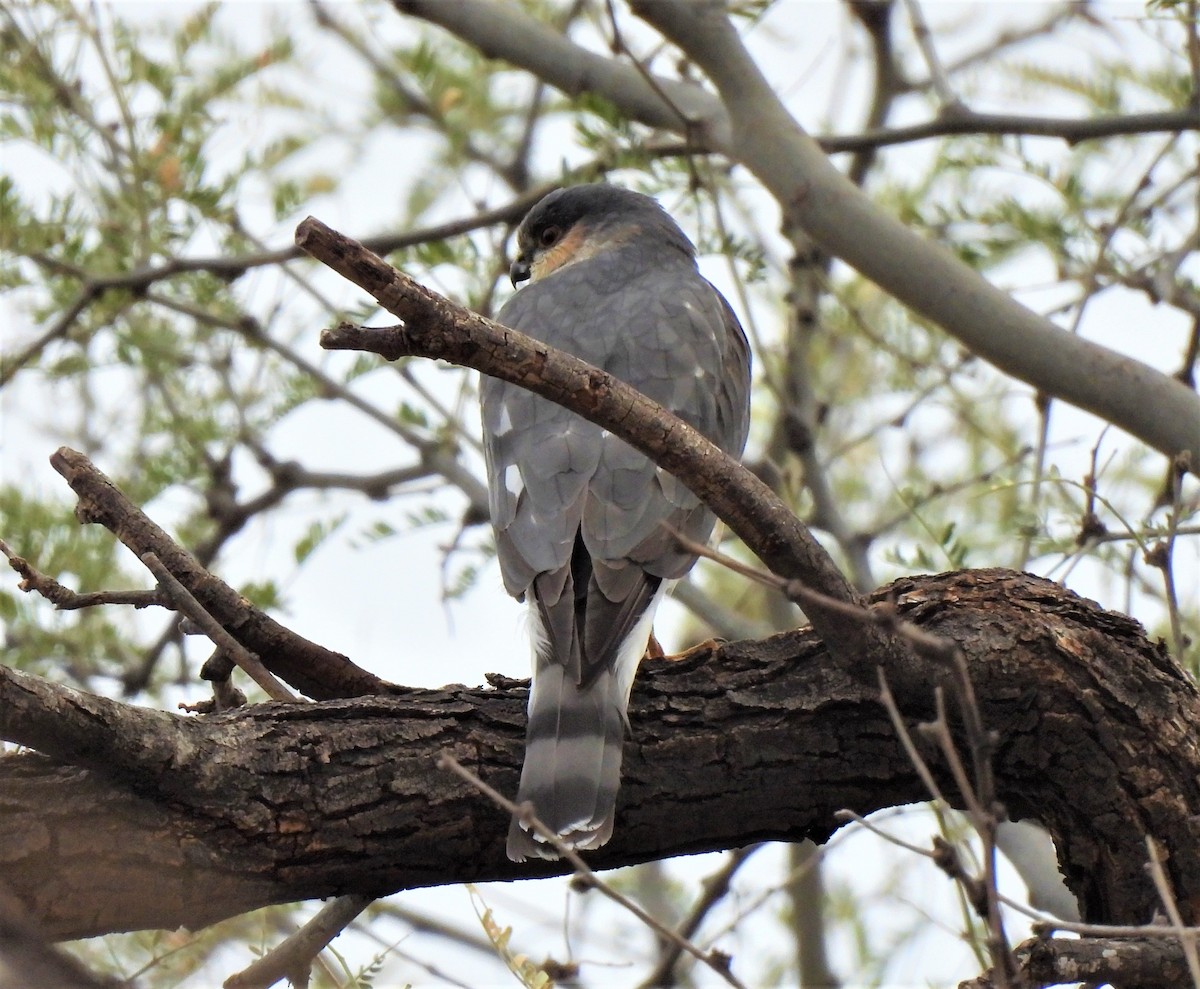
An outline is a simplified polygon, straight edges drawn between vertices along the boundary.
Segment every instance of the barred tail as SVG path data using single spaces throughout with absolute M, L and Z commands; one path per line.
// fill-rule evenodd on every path
M 615 671 L 605 670 L 582 688 L 563 665 L 538 660 L 531 689 L 525 754 L 517 803 L 531 802 L 537 817 L 573 847 L 584 851 L 604 844 L 612 834 L 626 724 L 625 711 L 631 677 L 622 677 Z M 508 834 L 507 851 L 509 858 L 519 862 L 529 857 L 558 859 L 558 851 L 514 818 Z

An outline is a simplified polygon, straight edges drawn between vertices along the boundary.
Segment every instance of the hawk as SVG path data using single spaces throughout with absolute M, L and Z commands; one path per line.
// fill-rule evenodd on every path
M 681 548 L 664 524 L 703 544 L 716 522 L 712 513 L 678 480 L 608 431 L 513 384 L 486 377 L 481 386 L 482 419 L 492 521 L 503 582 L 510 595 L 528 602 L 534 656 L 525 751 L 517 801 L 531 801 L 537 816 L 576 850 L 601 847 L 612 835 L 631 685 L 650 636 L 653 614 L 669 583 L 685 575 L 697 557 Z M 514 286 L 529 281 L 498 313 L 497 321 L 583 359 L 638 389 L 735 457 L 743 450 L 749 425 L 750 354 L 745 335 L 728 302 L 697 270 L 695 246 L 654 199 L 609 184 L 563 188 L 544 197 L 517 228 L 518 254 L 509 272 Z M 512 860 L 558 857 L 555 848 L 513 818 L 506 849 Z

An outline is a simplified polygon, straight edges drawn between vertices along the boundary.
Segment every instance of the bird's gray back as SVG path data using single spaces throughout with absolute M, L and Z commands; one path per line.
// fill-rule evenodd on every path
M 569 561 L 577 530 L 594 560 L 636 562 L 647 572 L 667 579 L 682 575 L 693 561 L 660 526 L 662 519 L 702 542 L 711 530 L 713 518 L 690 491 L 627 444 L 563 408 L 499 379 L 485 378 L 482 387 L 485 440 L 501 569 L 509 592 L 521 595 L 538 573 L 560 569 Z M 691 258 L 678 251 L 655 251 L 652 243 L 643 249 L 599 256 L 571 265 L 523 288 L 501 309 L 497 320 L 608 371 L 682 418 L 723 449 L 740 452 L 748 426 L 749 353 L 743 334 L 725 300 L 698 272 Z

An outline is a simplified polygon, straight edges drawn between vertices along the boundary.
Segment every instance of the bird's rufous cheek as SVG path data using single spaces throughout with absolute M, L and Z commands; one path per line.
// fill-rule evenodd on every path
M 530 266 L 531 274 L 533 279 L 541 278 L 576 259 L 584 245 L 585 239 L 583 228 L 576 226 L 567 232 L 557 243 L 536 255 Z

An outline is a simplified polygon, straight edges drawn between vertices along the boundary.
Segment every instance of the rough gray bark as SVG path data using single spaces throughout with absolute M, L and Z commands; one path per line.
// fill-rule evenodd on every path
M 82 965 L 62 951 L 46 943 L 37 928 L 29 922 L 14 897 L 0 886 L 0 989 L 41 989 L 46 986 L 55 989 L 118 989 L 117 982 L 90 974 Z
M 266 704 L 210 717 L 185 717 L 129 707 L 5 670 L 0 678 L 0 734 L 18 743 L 37 739 L 47 752 L 0 759 L 3 878 L 50 935 L 62 938 L 149 927 L 200 926 L 267 903 L 562 872 L 558 863 L 512 864 L 503 853 L 506 816 L 434 764 L 444 748 L 503 792 L 514 792 L 520 759 L 525 688 L 456 688 L 309 704 Z M 1015 816 L 1035 815 L 1053 831 L 1086 919 L 1121 923 L 1148 921 L 1157 901 L 1142 866 L 1146 833 L 1168 848 L 1171 881 L 1189 918 L 1200 889 L 1200 855 L 1192 821 L 1200 806 L 1200 702 L 1195 685 L 1137 625 L 1035 577 L 995 570 L 903 579 L 889 589 L 903 617 L 958 642 L 966 653 L 986 724 L 1001 734 L 995 762 L 999 795 Z M 649 664 L 635 689 L 616 835 L 591 861 L 600 868 L 769 839 L 828 838 L 843 807 L 864 813 L 926 798 L 877 698 L 877 689 L 847 664 L 831 658 L 807 629 L 756 642 L 731 643 L 708 658 Z M 933 717 L 933 688 L 944 675 L 927 661 L 913 659 L 887 673 L 902 710 L 913 722 Z

